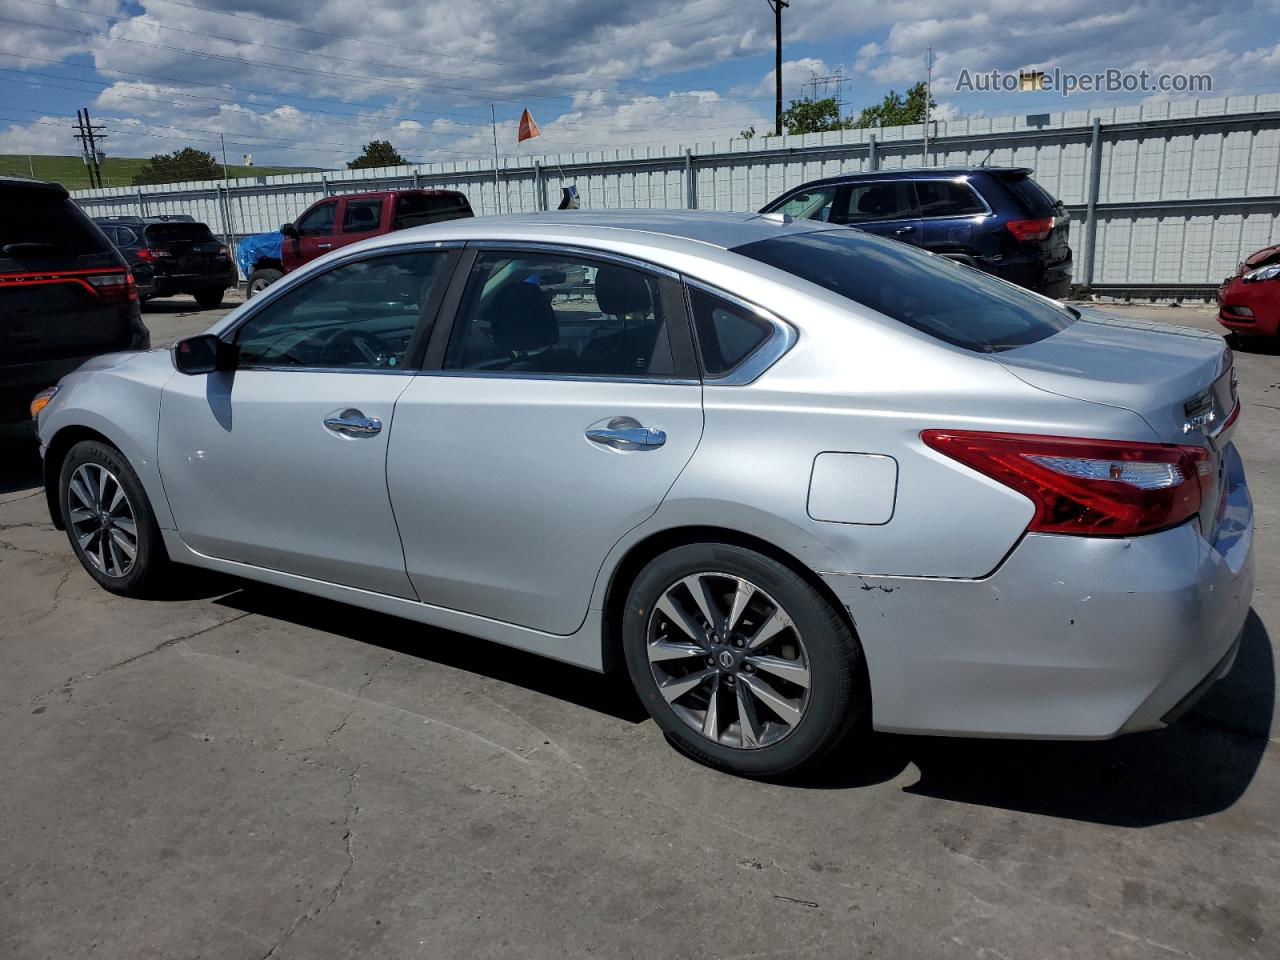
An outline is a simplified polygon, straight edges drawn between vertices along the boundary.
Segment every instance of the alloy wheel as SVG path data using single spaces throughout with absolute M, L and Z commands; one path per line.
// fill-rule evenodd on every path
M 109 469 L 99 463 L 84 463 L 77 468 L 71 478 L 68 490 L 69 522 L 81 550 L 92 566 L 108 577 L 123 578 L 133 569 L 137 556 L 138 544 L 136 520 L 133 506 L 121 482 Z
M 647 656 L 658 691 L 684 723 L 710 741 L 726 747 L 753 749 L 769 746 L 787 737 L 800 722 L 808 705 L 811 677 L 804 642 L 789 613 L 770 595 L 746 579 L 726 573 L 704 572 L 684 577 L 666 589 L 650 614 L 647 630 Z

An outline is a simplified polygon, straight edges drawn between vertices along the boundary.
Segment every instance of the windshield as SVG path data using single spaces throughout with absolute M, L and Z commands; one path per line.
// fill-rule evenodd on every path
M 1074 322 L 1074 314 L 1010 284 L 946 258 L 914 250 L 903 244 L 849 229 L 783 236 L 736 247 L 734 252 L 797 276 L 946 342 L 978 352 L 996 352 L 1043 340 Z

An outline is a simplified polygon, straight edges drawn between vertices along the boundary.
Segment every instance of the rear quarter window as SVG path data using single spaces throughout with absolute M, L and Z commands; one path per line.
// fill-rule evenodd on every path
M 408 193 L 397 196 L 394 229 L 401 229 L 454 219 L 473 216 L 472 210 L 466 197 L 459 193 L 434 194 L 420 193 Z
M 834 230 L 772 238 L 734 248 L 734 252 L 796 276 L 947 343 L 980 353 L 999 352 L 1042 340 L 1070 325 L 1076 318 L 1070 311 L 975 269 L 895 242 L 856 231 Z
M 24 261 L 73 258 L 86 255 L 111 253 L 114 249 L 110 241 L 70 199 L 46 190 L 8 190 L 1 194 L 5 208 L 0 219 L 0 267 L 21 269 Z
M 1054 213 L 1057 202 L 1053 197 L 1029 176 L 1023 174 L 1001 177 L 1003 185 L 1026 209 L 1027 213 L 1033 216 L 1048 216 Z

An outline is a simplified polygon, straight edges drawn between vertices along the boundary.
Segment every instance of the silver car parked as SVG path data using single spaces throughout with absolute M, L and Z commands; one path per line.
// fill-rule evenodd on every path
M 749 775 L 777 775 L 820 757 L 863 717 L 879 730 L 1015 737 L 1102 738 L 1166 725 L 1231 665 L 1252 596 L 1252 508 L 1232 433 L 1238 410 L 1231 353 L 1217 335 L 1090 317 L 943 258 L 849 229 L 774 215 L 587 211 L 455 221 L 376 238 L 316 260 L 175 349 L 95 359 L 64 380 L 38 417 L 51 513 L 87 570 L 106 589 L 129 595 L 148 590 L 171 563 L 203 567 L 365 607 L 601 670 L 623 665 L 657 724 L 683 749 L 704 761 Z

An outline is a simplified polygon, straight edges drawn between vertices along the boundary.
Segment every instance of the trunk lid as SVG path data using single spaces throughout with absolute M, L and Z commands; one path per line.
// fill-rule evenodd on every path
M 1226 487 L 1223 477 L 1225 459 L 1221 454 L 1231 438 L 1238 401 L 1232 352 L 1219 335 L 1188 328 L 1082 313 L 1080 320 L 1052 336 L 1032 344 L 992 355 L 993 359 L 1028 384 L 1051 393 L 1127 409 L 1141 416 L 1162 443 L 1205 447 L 1213 454 L 1201 468 L 1210 471 L 1203 477 L 1199 524 L 1206 537 L 1213 541 L 1225 501 Z

